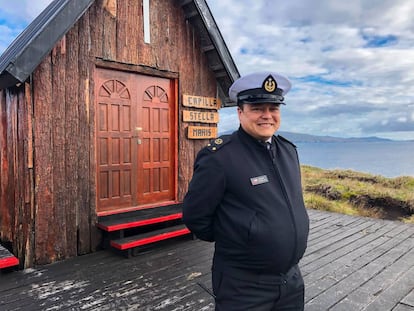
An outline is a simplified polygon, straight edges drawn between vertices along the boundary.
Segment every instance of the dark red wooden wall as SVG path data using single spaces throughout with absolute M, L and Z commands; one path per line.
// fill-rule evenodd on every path
M 173 0 L 151 0 L 151 44 L 143 42 L 142 1 L 110 0 L 97 0 L 44 59 L 26 83 L 0 91 L 0 240 L 12 242 L 14 254 L 18 256 L 23 267 L 43 264 L 94 251 L 99 239 L 96 223 L 95 139 L 94 74 L 95 68 L 102 67 L 160 76 L 176 79 L 178 88 L 178 108 L 183 94 L 216 97 L 216 80 L 200 47 L 197 33 L 185 17 L 180 6 Z M 206 141 L 186 139 L 186 125 L 178 116 L 178 200 L 182 199 L 187 189 L 187 185 L 192 173 L 192 165 L 196 153 Z

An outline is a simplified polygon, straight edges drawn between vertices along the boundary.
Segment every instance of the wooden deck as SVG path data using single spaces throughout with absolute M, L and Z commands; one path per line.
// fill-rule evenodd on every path
M 211 289 L 210 270 L 213 245 L 202 241 L 192 240 L 187 237 L 167 242 L 143 251 L 135 257 L 127 259 L 108 251 L 102 251 L 34 269 L 0 274 L 0 310 L 184 310 L 214 310 L 214 300 L 196 283 L 201 283 Z M 392 310 L 401 311 L 414 310 L 414 226 L 392 221 L 384 221 L 310 210 L 311 230 L 307 252 L 301 263 L 306 285 L 306 310 L 373 310 Z

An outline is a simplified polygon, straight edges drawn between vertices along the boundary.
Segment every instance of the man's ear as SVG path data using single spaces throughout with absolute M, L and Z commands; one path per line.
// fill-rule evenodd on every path
M 239 106 L 237 106 L 237 114 L 239 121 L 242 120 L 240 119 L 242 114 L 243 108 Z

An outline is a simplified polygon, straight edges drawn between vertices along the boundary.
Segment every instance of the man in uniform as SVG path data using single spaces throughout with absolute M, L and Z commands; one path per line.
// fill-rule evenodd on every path
M 218 138 L 198 153 L 194 166 L 194 172 L 183 205 L 183 219 L 188 228 L 201 240 L 216 242 L 212 268 L 212 281 L 217 311 L 259 310 L 304 310 L 304 284 L 298 265 L 306 249 L 309 229 L 309 219 L 304 205 L 299 162 L 295 145 L 282 137 L 274 135 L 280 125 L 280 105 L 284 103 L 284 96 L 291 88 L 291 82 L 282 75 L 272 72 L 259 72 L 242 77 L 234 82 L 229 91 L 230 99 L 238 103 L 237 111 L 240 123 L 239 129 L 232 134 Z

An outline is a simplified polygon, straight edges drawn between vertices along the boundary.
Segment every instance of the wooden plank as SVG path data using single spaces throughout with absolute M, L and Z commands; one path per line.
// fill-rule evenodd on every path
M 45 264 L 51 262 L 55 257 L 55 239 L 59 236 L 53 221 L 55 217 L 54 213 L 53 198 L 53 143 L 52 114 L 51 107 L 53 106 L 52 91 L 52 70 L 51 58 L 50 55 L 42 61 L 33 74 L 33 98 L 36 109 L 34 109 L 34 122 L 33 127 L 35 158 L 34 165 L 34 169 L 36 173 L 35 184 L 35 235 L 35 264 Z
M 120 310 L 124 309 L 155 310 L 214 310 L 214 301 L 196 282 L 201 282 L 211 289 L 211 262 L 215 244 L 187 239 L 166 242 L 162 247 L 148 248 L 138 255 L 127 260 L 107 251 L 102 251 L 53 264 L 24 271 L 17 271 L 11 274 L 1 275 L 0 290 L 0 303 L 4 308 L 12 310 L 45 310 L 49 309 L 70 310 Z M 341 231 L 336 233 L 346 236 L 348 230 L 354 231 L 365 223 L 371 224 L 365 232 L 360 231 L 360 239 L 354 239 L 355 234 L 349 234 L 344 245 L 344 252 L 335 257 L 334 254 L 343 250 L 334 248 L 334 243 L 342 243 L 332 238 L 333 244 L 317 250 L 331 259 L 323 265 L 316 264 L 325 257 L 315 257 L 305 265 L 318 267 L 314 272 L 319 274 L 320 278 L 314 279 L 313 271 L 305 275 L 306 293 L 315 285 L 320 285 L 319 300 L 319 310 L 379 310 L 383 311 L 400 310 L 412 310 L 414 267 L 413 255 L 414 249 L 413 240 L 414 226 L 396 222 L 374 220 L 357 217 L 349 217 L 363 222 L 355 222 L 353 226 L 340 226 Z M 309 210 L 309 215 L 314 224 L 329 219 L 335 223 L 341 222 L 332 215 L 324 218 L 323 212 Z M 304 310 L 316 310 L 314 302 L 308 299 Z M 325 279 L 331 279 L 330 287 L 326 287 Z M 344 223 L 352 223 L 348 217 L 344 217 Z M 305 253 L 304 262 L 309 254 Z M 317 220 L 313 222 L 313 215 Z
M 160 229 L 145 233 L 116 240 L 111 240 L 110 245 L 120 250 L 124 250 L 153 243 L 172 238 L 180 236 L 189 234 L 191 232 L 183 225 L 176 225 L 176 226 Z
M 406 305 L 413 307 L 414 307 L 414 287 L 409 294 L 403 298 L 401 302 Z
M 362 266 L 368 263 L 372 258 L 376 258 L 375 250 L 383 245 L 388 245 L 385 243 L 390 243 L 390 238 L 383 235 L 388 234 L 397 234 L 401 233 L 401 230 L 388 231 L 385 234 L 379 233 L 373 237 L 363 238 L 359 241 L 341 249 L 336 254 L 324 257 L 324 259 L 313 262 L 309 265 L 305 265 L 302 269 L 307 278 L 308 286 L 306 299 L 308 300 L 315 296 L 333 284 L 337 282 L 336 279 L 329 276 L 336 273 L 339 275 L 343 274 L 345 276 L 356 269 L 358 267 L 352 268 L 352 264 Z M 307 254 L 303 259 L 304 263 L 306 261 Z
M 84 253 L 88 246 L 88 242 L 86 238 L 85 230 L 90 230 L 90 249 L 94 251 L 97 247 L 101 238 L 99 230 L 93 228 L 90 224 L 95 224 L 97 220 L 96 209 L 96 188 L 97 188 L 95 175 L 96 173 L 96 159 L 95 155 L 96 151 L 95 128 L 95 92 L 94 94 L 96 74 L 95 76 L 96 65 L 95 62 L 97 57 L 102 57 L 103 17 L 101 13 L 100 1 L 95 1 L 89 11 L 89 25 L 85 25 L 90 33 L 90 39 L 92 43 L 89 53 L 89 57 L 88 74 L 87 78 L 89 82 L 89 89 L 87 94 L 85 91 L 85 105 L 87 122 L 89 129 L 88 149 L 89 155 L 89 168 L 88 172 L 90 177 L 88 179 L 89 184 L 88 193 L 81 193 L 86 195 L 82 200 L 87 200 L 88 207 L 82 206 L 79 210 L 83 212 L 86 207 L 90 209 L 90 220 L 82 219 L 79 220 L 80 239 L 79 244 L 79 252 Z M 80 118 L 84 115 L 81 111 Z M 81 183 L 84 184 L 82 179 Z
M 138 35 L 130 33 L 129 28 L 129 24 L 133 24 L 128 19 L 129 14 L 128 13 L 129 9 L 130 1 L 117 1 L 113 0 L 116 2 L 115 8 L 116 26 L 116 58 L 119 62 L 128 63 L 130 62 L 131 58 L 129 55 L 129 51 L 134 50 L 129 42 L 129 39 Z M 135 23 L 138 23 L 138 21 L 135 16 Z
M 353 286 L 352 291 L 347 297 L 334 306 L 333 310 L 359 310 L 364 308 L 378 299 L 383 299 L 381 296 L 391 287 L 395 286 L 395 283 L 398 283 L 401 278 L 406 279 L 404 267 L 410 266 L 414 261 L 414 248 L 402 256 L 388 266 L 384 265 L 383 270 L 369 279 L 369 281 L 359 286 Z M 404 292 L 400 292 L 401 295 L 396 302 L 395 298 L 387 297 L 388 301 L 393 299 L 397 304 L 402 298 Z M 414 288 L 414 283 L 411 287 Z
M 79 155 L 84 153 L 79 153 L 80 147 L 85 146 L 79 144 L 79 138 L 86 134 L 80 132 L 81 128 L 79 122 L 79 105 L 80 100 L 79 95 L 79 89 L 80 85 L 79 76 L 79 67 L 87 64 L 79 64 L 79 54 L 81 49 L 79 45 L 79 23 L 76 23 L 67 34 L 67 42 L 71 47 L 67 49 L 66 58 L 65 91 L 65 108 L 64 121 L 65 135 L 64 139 L 65 143 L 65 167 L 66 171 L 65 178 L 65 199 L 62 205 L 56 207 L 61 209 L 62 217 L 62 223 L 64 223 L 64 242 L 66 246 L 65 251 L 65 258 L 78 255 L 77 249 L 78 235 L 78 219 L 84 217 L 89 218 L 89 213 L 79 214 L 80 203 L 79 178 L 79 174 L 86 174 L 87 170 L 79 172 Z
M 102 5 L 102 1 L 95 1 L 91 6 L 89 10 L 88 9 L 89 16 L 90 42 L 92 43 L 90 46 L 90 55 L 97 58 L 99 57 L 103 58 L 103 44 L 104 40 L 103 38 L 104 32 L 104 28 L 103 23 L 104 23 L 102 11 L 103 11 Z
M 96 222 L 96 215 L 94 206 L 91 201 L 90 188 L 95 186 L 93 175 L 90 175 L 90 158 L 93 153 L 93 139 L 90 138 L 94 136 L 93 123 L 89 113 L 93 110 L 93 103 L 90 98 L 91 89 L 91 77 L 93 77 L 93 60 L 90 49 L 83 48 L 79 50 L 77 67 L 78 75 L 78 120 L 77 143 L 78 148 L 77 153 L 78 160 L 77 165 L 77 170 L 78 208 L 76 216 L 76 221 L 72 222 L 71 230 L 78 229 L 77 242 L 77 254 L 86 254 L 95 249 L 93 244 L 97 245 L 97 242 L 93 242 L 91 231 L 94 231 L 94 225 Z M 84 47 L 89 46 L 89 42 L 92 29 L 96 26 L 91 26 L 90 15 L 86 14 L 78 21 L 79 35 L 79 46 Z M 72 251 L 76 250 L 74 247 Z
M 212 249 L 198 243 L 191 243 L 187 240 L 180 243 L 173 243 L 152 252 L 133 257 L 129 260 L 119 259 L 112 263 L 102 263 L 102 255 L 96 254 L 88 261 L 84 260 L 86 256 L 79 257 L 74 261 L 68 261 L 69 266 L 73 269 L 80 267 L 87 268 L 80 273 L 72 274 L 70 268 L 60 269 L 55 264 L 49 267 L 53 272 L 53 277 L 45 278 L 44 270 L 38 281 L 34 280 L 38 286 L 25 285 L 26 290 L 20 287 L 14 293 L 23 297 L 22 293 L 26 291 L 33 297 L 39 297 L 31 303 L 32 310 L 38 310 L 36 306 L 42 306 L 43 310 L 49 307 L 60 308 L 66 308 L 94 310 L 112 310 L 131 305 L 140 306 L 154 303 L 157 296 L 161 298 L 169 295 L 168 287 L 174 287 L 177 276 L 187 283 L 187 277 L 193 272 L 187 269 L 188 262 L 193 262 L 200 258 L 205 258 L 205 261 L 198 261 L 205 270 L 209 272 L 209 264 L 205 262 L 210 260 Z M 8 304 L 10 308 L 24 304 L 20 301 L 14 300 L 16 304 Z M 72 291 L 76 296 L 70 299 Z M 129 291 L 133 297 L 128 297 Z M 8 299 L 15 299 L 10 295 Z M 101 263 L 96 266 L 96 262 Z M 111 269 L 106 268 L 111 265 Z
M 217 127 L 197 126 L 188 126 L 188 130 L 187 137 L 189 139 L 207 139 L 216 138 L 217 136 L 217 131 L 218 131 Z
M 388 239 L 383 237 L 386 235 L 392 233 L 392 230 L 396 230 L 400 231 L 395 223 L 389 222 L 385 225 L 379 221 L 380 226 L 376 225 L 370 228 L 370 234 L 362 234 L 358 238 L 353 240 L 353 242 L 343 245 L 341 249 L 331 252 L 332 246 L 335 250 L 335 243 L 333 243 L 331 248 L 327 248 L 321 252 L 323 258 L 320 260 L 312 260 L 312 254 L 311 250 L 307 251 L 306 255 L 302 262 L 303 266 L 303 273 L 308 273 L 313 272 L 316 276 L 315 272 L 325 264 L 329 264 L 344 256 L 351 259 L 361 255 L 361 250 L 367 249 L 370 250 L 378 244 Z M 327 271 L 322 271 L 323 273 Z
M 15 173 L 16 168 L 15 166 L 16 150 L 17 132 L 16 134 L 17 112 L 17 96 L 12 91 L 8 91 L 6 95 L 6 111 L 7 125 L 5 129 L 6 131 L 6 161 L 2 164 L 7 166 L 2 168 L 2 174 L 5 181 L 6 191 L 5 196 L 7 209 L 5 214 L 2 215 L 5 226 L 5 231 L 2 235 L 2 238 L 6 241 L 13 241 L 13 235 L 14 225 L 16 221 L 15 216 L 17 207 L 15 200 L 16 183 L 15 178 L 16 178 Z
M 310 236 L 309 239 L 308 246 L 311 253 L 315 249 L 319 248 L 324 247 L 324 245 L 330 244 L 334 241 L 331 240 L 340 240 L 343 236 L 338 237 L 338 233 L 347 234 L 352 234 L 356 232 L 360 229 L 362 230 L 370 225 L 364 220 L 356 219 L 345 222 L 340 223 L 336 222 L 329 222 L 328 226 L 323 228 L 319 227 L 317 231 Z M 348 226 L 348 228 L 352 228 L 354 230 L 344 232 L 342 228 L 344 226 Z
M 25 223 L 27 235 L 24 248 L 24 256 L 20 257 L 25 260 L 21 265 L 25 268 L 33 266 L 34 256 L 34 251 L 35 247 L 34 242 L 35 237 L 34 230 L 35 209 L 34 192 L 35 187 L 34 174 L 33 168 L 34 164 L 33 134 L 33 118 L 34 114 L 33 110 L 32 87 L 30 83 L 25 83 L 25 104 L 26 120 L 25 124 L 27 136 L 27 139 L 25 143 L 27 148 L 26 153 L 27 160 L 26 164 L 27 168 L 25 172 L 25 201 L 26 223 Z
M 116 51 L 117 53 L 116 46 L 117 41 L 116 22 L 116 18 L 117 10 L 116 6 L 117 0 L 105 0 L 103 5 L 103 9 L 98 13 L 103 15 L 103 36 L 101 39 L 103 43 L 102 58 L 107 59 L 116 60 Z
M 15 244 L 20 244 L 19 237 L 15 238 L 16 224 L 21 222 L 20 216 L 21 204 L 19 199 L 20 193 L 20 186 L 19 174 L 20 168 L 18 159 L 19 153 L 21 147 L 18 141 L 19 133 L 19 94 L 14 90 L 10 93 L 9 108 L 8 106 L 9 113 L 8 140 L 8 153 L 10 168 L 9 174 L 10 199 L 9 204 L 12 203 L 13 209 L 10 210 L 12 223 L 11 226 L 12 239 L 9 240 L 12 242 L 18 242 Z M 16 245 L 18 250 L 20 245 Z
M 368 281 L 374 275 L 380 272 L 383 267 L 388 265 L 399 258 L 413 246 L 409 238 L 411 232 L 403 232 L 394 237 L 387 242 L 382 244 L 381 247 L 365 254 L 363 258 L 358 258 L 358 260 L 346 261 L 342 261 L 344 268 L 337 269 L 332 273 L 330 273 L 326 279 L 320 281 L 316 286 L 321 289 L 322 284 L 330 284 L 316 295 L 312 290 L 313 298 L 307 300 L 307 310 L 320 310 L 324 308 L 330 308 L 346 297 L 353 289 Z M 368 259 L 370 261 L 363 262 Z
M 337 219 L 337 213 L 329 212 L 321 213 L 321 211 L 313 210 L 312 212 L 312 216 L 316 217 L 314 218 L 310 218 L 310 225 L 314 230 L 322 224 L 327 223 L 325 222 L 329 221 L 334 218 Z
M 14 175 L 14 202 L 14 225 L 12 230 L 14 237 L 12 241 L 13 245 L 13 252 L 22 259 L 25 265 L 27 265 L 26 258 L 27 241 L 32 233 L 32 226 L 33 220 L 30 207 L 30 193 L 33 189 L 31 188 L 27 189 L 26 185 L 30 186 L 30 182 L 26 178 L 28 177 L 27 158 L 27 139 L 28 111 L 26 103 L 25 90 L 26 90 L 25 83 L 16 88 L 13 97 L 16 100 L 11 104 L 15 105 L 14 111 L 15 115 L 11 118 L 16 138 L 13 142 L 13 151 L 14 155 L 13 159 Z M 22 136 L 25 139 L 17 139 Z
M 30 215 L 25 207 L 25 174 L 26 170 L 25 141 L 24 139 L 18 139 L 21 137 L 26 137 L 27 132 L 26 129 L 26 120 L 27 116 L 26 111 L 24 89 L 25 91 L 24 84 L 11 91 L 10 112 L 11 110 L 10 121 L 10 126 L 11 134 L 9 142 L 10 151 L 13 155 L 10 162 L 13 169 L 12 188 L 15 190 L 12 192 L 14 209 L 11 214 L 14 219 L 14 222 L 12 226 L 13 240 L 11 240 L 13 247 L 13 252 L 22 258 L 24 258 L 25 253 L 26 239 L 30 231 L 28 233 L 26 224 L 30 224 Z
M 19 260 L 11 253 L 5 248 L 1 245 L 0 246 L 0 269 L 6 268 L 18 265 L 19 264 Z
M 15 256 L 11 256 L 9 257 L 3 257 L 5 258 L 0 257 L 0 269 L 2 269 L 12 267 L 18 265 L 19 265 L 19 261 Z
M 142 1 L 127 1 L 128 5 L 127 16 L 128 23 L 127 28 L 128 32 L 126 37 L 128 41 L 127 45 L 128 55 L 128 61 L 125 63 L 132 64 L 141 64 L 138 60 L 138 53 L 139 55 L 138 47 L 139 43 L 142 39 L 140 31 L 140 26 L 139 17 L 141 13 L 141 7 Z
M 116 36 L 116 57 L 117 61 L 127 64 L 138 64 L 138 50 L 137 48 L 138 40 L 142 40 L 141 34 L 139 32 L 139 24 L 142 24 L 141 13 L 139 9 L 138 1 L 117 1 L 116 28 L 117 35 Z
M 414 307 L 409 306 L 404 304 L 399 304 L 392 310 L 395 311 L 413 311 L 414 309 Z
M 178 205 L 169 205 L 161 207 L 150 208 L 138 210 L 136 212 L 130 213 L 124 216 L 120 215 L 113 217 L 102 217 L 97 224 L 98 228 L 108 231 L 108 232 L 130 228 L 156 223 L 167 221 L 167 220 L 180 219 L 182 215 L 182 209 L 181 205 L 177 204 Z
M 219 120 L 219 116 L 218 112 L 208 111 L 197 111 L 183 110 L 183 121 L 186 122 L 193 122 L 208 123 L 217 124 Z
M 147 60 L 148 54 L 151 54 L 147 51 L 150 49 L 150 45 L 149 45 L 144 42 L 143 36 L 144 32 L 143 25 L 142 19 L 143 21 L 142 14 L 143 10 L 142 1 L 136 1 L 137 7 L 137 16 L 139 17 L 138 21 L 135 17 L 136 22 L 136 26 L 135 24 L 134 29 L 135 30 L 138 37 L 136 43 L 137 41 L 136 51 L 137 49 L 137 60 L 136 64 L 150 64 Z M 133 18 L 131 21 L 134 20 Z
M 361 227 L 357 228 L 357 231 L 351 231 L 353 233 L 344 235 L 344 233 L 337 235 L 343 237 L 339 239 L 331 240 L 333 242 L 328 244 L 323 244 L 323 248 L 319 247 L 318 249 L 310 247 L 307 251 L 307 256 L 302 260 L 303 273 L 307 273 L 307 271 L 312 271 L 324 264 L 328 263 L 333 260 L 338 258 L 346 253 L 356 246 L 355 243 L 359 243 L 361 245 L 366 242 L 366 238 L 372 240 L 374 237 L 371 235 L 364 234 L 362 230 L 367 230 L 366 223 L 362 223 Z M 368 230 L 373 230 L 373 231 L 382 229 L 380 225 L 375 226 L 375 224 L 368 227 Z M 362 229 L 358 231 L 359 228 Z M 343 250 L 346 249 L 346 252 Z
M 182 213 L 177 213 L 175 214 L 171 214 L 169 215 L 156 217 L 143 220 L 129 221 L 125 223 L 121 223 L 116 225 L 110 225 L 106 226 L 99 223 L 96 225 L 101 229 L 110 232 L 127 229 L 146 226 L 148 225 L 166 222 L 173 220 L 177 220 L 182 218 Z
M 180 39 L 178 43 L 178 47 L 182 54 L 180 59 L 178 59 L 181 76 L 186 77 L 190 77 L 192 68 L 191 63 L 192 60 L 190 51 L 188 46 L 188 42 L 190 37 L 188 23 L 184 25 L 180 24 L 177 30 Z M 188 128 L 188 125 L 183 122 L 181 118 L 178 118 L 178 126 L 179 132 L 178 138 L 179 146 L 178 151 L 180 163 L 194 163 L 195 155 L 195 145 L 188 140 L 186 136 Z M 178 200 L 182 201 L 187 191 L 189 182 L 192 176 L 193 168 L 189 165 L 178 165 Z M 189 92 L 193 92 L 193 86 L 188 78 L 182 78 L 179 82 L 179 94 L 183 94 Z M 180 116 L 182 109 L 181 103 L 178 108 Z
M 1 275 L 0 290 L 1 293 L 10 292 L 13 294 L 18 293 L 23 288 L 29 288 L 34 285 L 53 281 L 54 280 L 61 281 L 70 278 L 78 279 L 81 275 L 73 274 L 73 271 L 78 267 L 87 267 L 84 272 L 83 269 L 79 270 L 86 278 L 90 278 L 94 275 L 98 275 L 104 267 L 111 266 L 118 267 L 119 265 L 126 264 L 124 261 L 120 260 L 120 256 L 111 252 L 97 252 L 84 256 L 79 256 L 73 259 L 69 259 L 65 261 L 50 265 L 41 266 L 36 268 L 31 268 L 24 270 L 16 271 L 16 273 Z M 0 300 L 4 296 L 0 295 Z
M 350 237 L 344 241 L 337 243 L 333 243 L 328 247 L 316 253 L 307 252 L 305 257 L 301 260 L 302 268 L 302 273 L 305 275 L 312 272 L 316 279 L 318 274 L 319 269 L 335 261 L 343 256 L 348 255 L 352 252 L 378 239 L 385 233 L 391 229 L 385 228 L 380 226 L 371 227 L 371 230 L 375 230 L 379 228 L 375 234 L 365 235 L 355 235 Z M 356 253 L 355 256 L 359 256 Z
M 8 171 L 7 144 L 7 111 L 6 90 L 0 90 L 0 168 L 1 172 L 0 177 L 0 215 L 3 215 L 0 219 L 0 231 L 4 233 L 5 236 L 9 234 L 5 233 L 8 231 L 10 220 L 9 221 L 10 214 L 9 209 L 10 205 L 7 197 L 8 193 Z
M 183 98 L 182 105 L 185 107 L 190 107 L 208 109 L 218 110 L 221 106 L 220 100 L 218 98 L 199 96 L 193 95 L 183 94 Z
M 340 223 L 336 222 L 330 222 L 328 227 L 323 228 L 319 227 L 317 231 L 311 234 L 308 246 L 312 252 L 314 248 L 315 249 L 320 248 L 328 244 L 332 244 L 335 240 L 339 240 L 347 235 L 351 235 L 367 228 L 374 223 L 361 219 L 356 219 L 348 221 L 344 221 Z M 351 230 L 344 231 L 343 228 L 345 226 Z M 338 237 L 338 234 L 341 234 L 341 237 Z
M 310 231 L 308 243 L 313 243 L 313 239 L 314 240 L 325 234 L 325 233 L 335 229 L 338 224 L 340 225 L 343 223 L 345 223 L 348 218 L 338 219 L 335 213 L 327 213 L 325 217 L 322 218 L 317 221 L 311 220 L 310 223 L 310 228 L 312 228 L 312 230 Z M 353 219 L 349 221 L 352 222 L 357 221 L 356 219 Z
M 169 256 L 159 259 L 166 265 L 160 268 L 162 266 L 147 267 L 152 271 L 146 271 L 142 273 L 138 272 L 133 276 L 128 278 L 128 284 L 125 284 L 127 288 L 122 286 L 121 292 L 125 293 L 124 297 L 131 293 L 130 297 L 126 297 L 124 301 L 106 301 L 98 307 L 106 310 L 115 309 L 123 307 L 127 308 L 128 305 L 133 305 L 137 308 L 145 310 L 153 310 L 155 305 L 157 305 L 163 301 L 167 302 L 165 307 L 168 309 L 173 299 L 177 299 L 181 296 L 181 292 L 196 286 L 195 279 L 190 276 L 197 275 L 201 276 L 210 274 L 210 260 L 212 252 L 212 248 L 207 246 L 212 245 L 207 243 L 185 243 L 192 244 L 190 248 L 184 249 L 174 253 L 168 252 L 164 252 Z M 108 292 L 118 292 L 117 288 L 122 284 L 121 278 L 112 283 L 107 288 Z M 189 262 L 194 263 L 188 267 Z M 171 264 L 170 268 L 165 267 Z M 198 292 L 202 292 L 200 288 Z
M 27 151 L 26 156 L 27 158 L 26 163 L 28 171 L 33 169 L 33 156 L 34 158 L 33 149 L 33 110 L 32 91 L 31 84 L 26 83 L 24 84 L 25 90 L 24 92 L 25 96 L 25 103 L 24 103 L 26 111 L 26 117 L 27 121 L 25 125 L 25 131 L 27 136 L 26 141 L 26 149 Z M 32 202 L 30 193 L 33 188 L 29 185 L 27 185 L 28 187 L 25 197 L 25 203 Z
M 401 300 L 411 292 L 413 291 L 414 285 L 414 267 L 411 267 L 403 276 L 396 281 L 376 298 L 373 302 L 368 305 L 364 310 L 368 311 L 387 310 L 394 310 L 393 308 L 397 306 Z
M 67 232 L 66 228 L 67 224 L 65 212 L 68 205 L 68 200 L 66 180 L 67 165 L 66 158 L 67 153 L 65 135 L 66 135 L 65 120 L 66 114 L 65 110 L 66 104 L 66 86 L 68 82 L 66 80 L 66 52 L 70 52 L 71 48 L 67 51 L 66 44 L 71 45 L 72 41 L 66 39 L 66 34 L 63 39 L 55 46 L 51 54 L 52 68 L 52 92 L 53 104 L 47 108 L 51 110 L 52 147 L 51 151 L 52 161 L 52 170 L 53 196 L 54 222 L 49 224 L 51 230 L 55 232 L 60 232 L 59 236 L 54 237 L 54 242 L 56 246 L 56 259 L 60 260 L 66 258 L 67 246 Z

